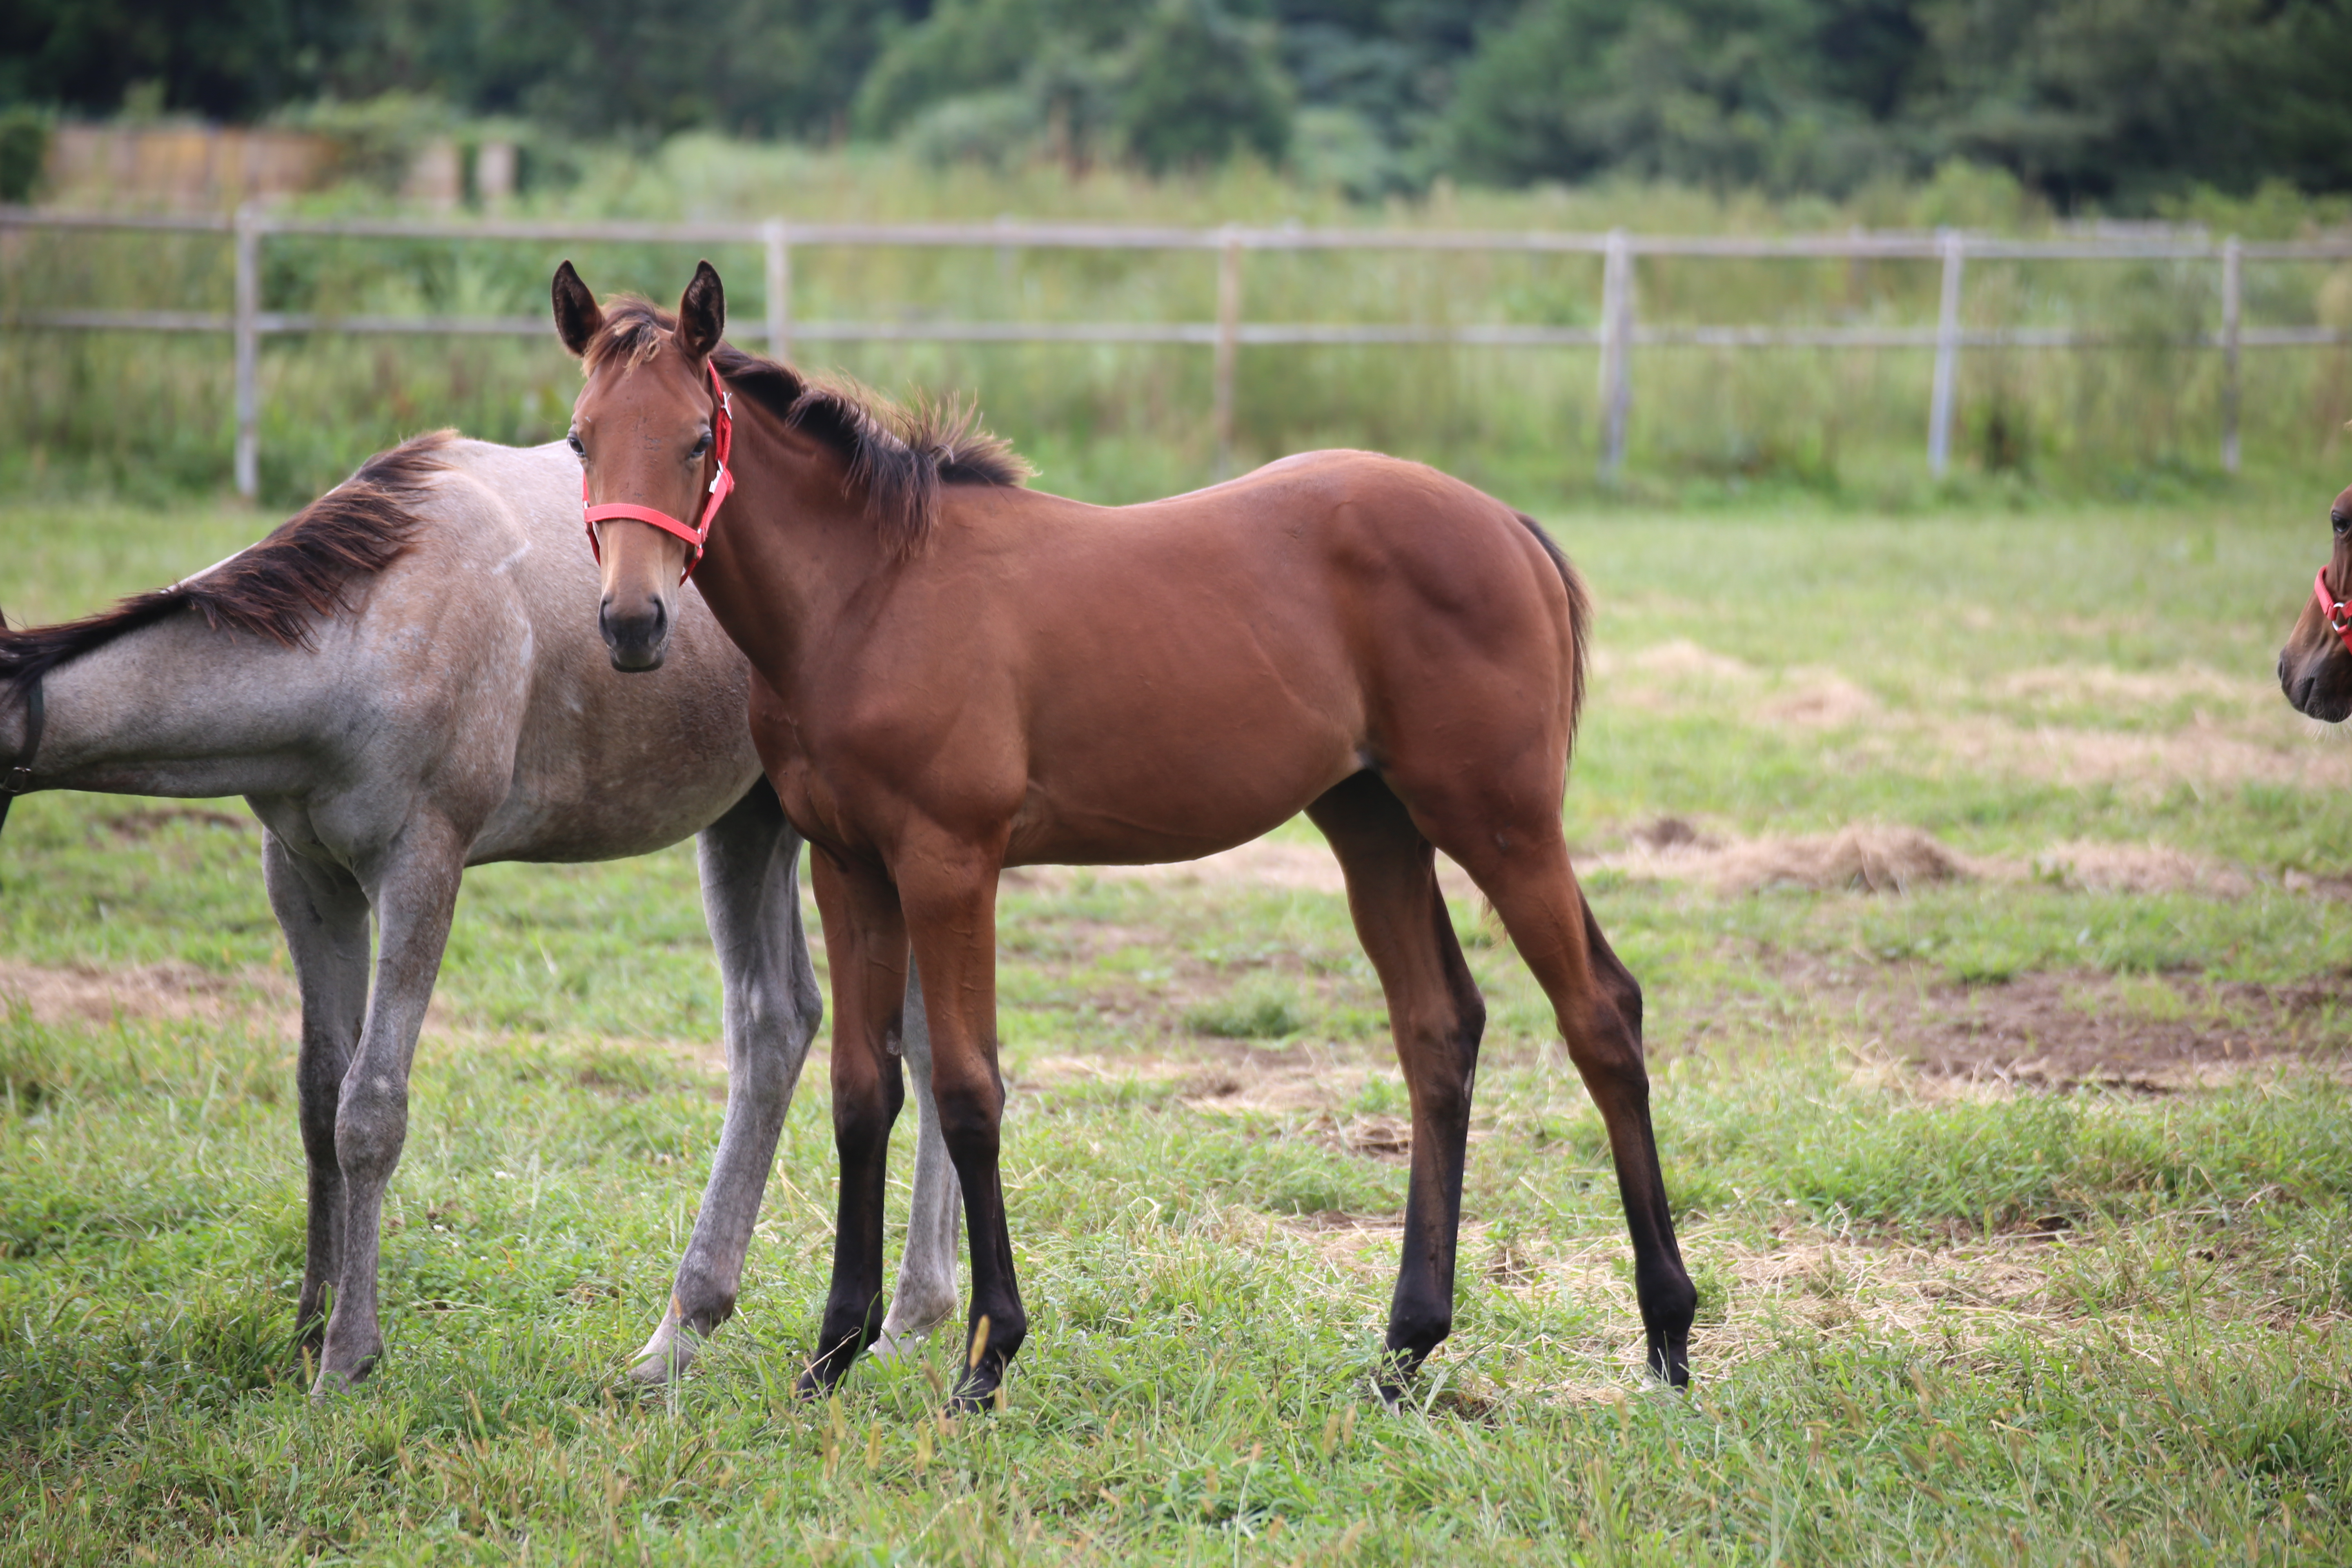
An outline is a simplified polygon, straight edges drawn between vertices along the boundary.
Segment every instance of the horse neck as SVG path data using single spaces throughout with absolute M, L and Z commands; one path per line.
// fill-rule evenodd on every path
M 320 730 L 319 715 L 330 703 L 313 658 L 243 635 L 214 632 L 193 612 L 185 612 L 118 637 L 44 674 L 46 721 L 33 767 L 33 786 L 188 798 L 295 792 L 306 786 L 320 763 L 316 748 L 306 744 Z M 13 757 L 23 746 L 26 713 L 19 692 L 0 692 L 0 748 Z
M 738 424 L 737 489 L 711 531 L 708 551 L 694 577 L 719 624 L 767 680 L 781 689 L 802 666 L 805 649 L 828 644 L 860 594 L 893 565 L 890 551 L 858 498 L 848 493 L 845 465 L 837 454 L 800 432 L 765 420 L 754 427 Z

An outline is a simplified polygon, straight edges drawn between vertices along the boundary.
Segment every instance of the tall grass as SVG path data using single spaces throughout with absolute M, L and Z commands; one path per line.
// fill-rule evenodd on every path
M 1208 179 L 1154 183 L 1115 171 L 932 169 L 887 153 L 752 147 L 685 137 L 644 158 L 593 157 L 579 186 L 533 201 L 534 216 L 834 219 L 1066 217 L 1170 224 L 1379 222 L 1425 226 L 1722 232 L 1958 225 L 2014 232 L 2047 227 L 2047 218 L 2000 178 L 1958 170 L 1918 189 L 1871 191 L 1845 205 L 1720 198 L 1673 188 L 1433 194 L 1374 214 L 1247 166 Z M 1986 262 L 1969 269 L 1969 324 L 2074 327 L 2109 334 L 2099 350 L 1976 350 L 1960 374 L 1959 482 L 2028 493 L 2210 480 L 2219 457 L 2219 355 L 2178 342 L 2220 324 L 2215 264 Z M 1321 444 L 1371 446 L 1426 459 L 1533 505 L 1597 490 L 1596 361 L 1592 350 L 1284 347 L 1244 351 L 1237 386 L 1237 437 L 1245 462 Z M 1637 355 L 1628 486 L 1651 500 L 1791 488 L 1900 506 L 1922 500 L 1930 356 L 1925 352 L 1644 348 Z M 1201 347 L 809 343 L 799 356 L 896 391 L 966 391 L 1041 464 L 1045 485 L 1101 500 L 1133 500 L 1202 481 L 1211 467 L 1209 353 Z M 135 496 L 220 489 L 233 432 L 227 346 L 221 339 L 11 330 L 0 345 L 0 489 L 106 488 Z M 561 434 L 575 382 L 554 342 L 395 341 L 319 333 L 264 348 L 263 486 L 280 503 L 315 493 L 370 451 L 420 427 L 448 423 L 493 439 L 532 443 Z M 1214 316 L 1214 258 L 1204 253 L 800 248 L 793 258 L 796 320 L 1207 321 Z M 596 288 L 674 295 L 693 258 L 684 247 L 362 241 L 281 236 L 267 243 L 266 308 L 325 312 L 536 313 L 554 261 L 570 253 Z M 1255 252 L 1245 261 L 1244 318 L 1257 321 L 1593 324 L 1601 270 L 1594 257 Z M 1927 324 L 1936 312 L 1933 263 L 1646 258 L 1638 267 L 1639 313 L 1649 323 Z M 232 283 L 226 237 L 13 233 L 0 248 L 0 308 L 226 309 Z M 2247 357 L 2243 439 L 2255 472 L 2311 469 L 2331 457 L 2348 407 L 2344 350 L 2255 351 Z M 2248 268 L 2249 325 L 2352 320 L 2352 269 L 2264 263 Z M 765 314 L 760 256 L 751 247 L 714 248 L 741 321 Z M 2331 215 L 2272 198 L 2208 217 L 2257 232 L 2294 231 Z M 311 199 L 323 211 L 383 205 L 352 189 Z

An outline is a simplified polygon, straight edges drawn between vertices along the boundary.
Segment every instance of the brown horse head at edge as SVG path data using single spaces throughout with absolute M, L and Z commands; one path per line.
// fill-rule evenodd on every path
M 2315 593 L 2307 596 L 2277 664 L 2282 690 L 2297 711 L 2327 722 L 2340 722 L 2352 716 L 2352 653 L 2329 621 Z M 2332 552 L 2324 578 L 2333 598 L 2341 600 L 2352 595 L 2352 487 L 2337 495 L 2331 507 Z

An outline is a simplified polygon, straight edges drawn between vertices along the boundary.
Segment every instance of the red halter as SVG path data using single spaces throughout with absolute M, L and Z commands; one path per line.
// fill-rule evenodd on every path
M 706 360 L 706 367 L 719 403 L 713 417 L 713 447 L 718 468 L 709 487 L 709 497 L 697 525 L 690 526 L 657 509 L 624 503 L 590 505 L 587 476 L 583 474 L 583 520 L 593 556 L 602 563 L 595 525 L 602 521 L 619 519 L 644 521 L 685 541 L 689 551 L 680 581 L 683 584 L 698 564 L 716 514 L 736 484 L 728 463 L 731 449 L 732 424 L 730 395 L 714 364 Z
M 2326 567 L 2323 566 L 2317 574 L 2315 584 L 2315 594 L 2326 624 L 2342 641 L 2347 651 L 2352 651 L 2352 605 L 2336 599 L 2330 591 L 2327 582 Z

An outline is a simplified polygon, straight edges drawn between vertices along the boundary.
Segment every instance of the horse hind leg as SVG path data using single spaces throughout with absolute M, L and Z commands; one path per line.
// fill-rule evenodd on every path
M 302 1004 L 297 1074 L 300 1131 L 309 1167 L 306 1262 L 297 1312 L 299 1342 L 314 1359 L 323 1346 L 326 1293 L 341 1269 L 343 1184 L 336 1152 L 335 1130 L 340 1092 L 361 1032 L 368 1000 L 368 903 L 357 882 L 337 868 L 301 860 L 274 833 L 264 836 L 264 884 L 289 947 Z
M 367 1376 L 384 1349 L 377 1306 L 382 1201 L 405 1143 L 410 1072 L 417 1039 L 446 947 L 462 874 L 464 840 L 447 822 L 419 815 L 408 820 L 401 836 L 401 851 L 368 888 L 381 934 L 365 1021 L 352 1061 L 341 1080 L 334 1121 L 334 1147 L 343 1190 L 341 1254 L 332 1311 L 329 1317 L 313 1396 L 328 1395 Z
M 1436 879 L 1433 849 L 1386 784 L 1370 773 L 1356 775 L 1318 799 L 1307 813 L 1333 847 L 1343 868 L 1355 928 L 1381 984 L 1412 1112 L 1411 1167 L 1402 1260 L 1390 1315 L 1380 1392 L 1391 1405 L 1402 1398 L 1405 1384 L 1451 1329 L 1460 1212 L 1473 1091 L 1486 1015 Z
M 1606 1126 L 1634 1257 L 1634 1273 L 1651 1372 L 1677 1388 L 1688 1384 L 1688 1338 L 1696 1296 L 1678 1249 L 1652 1122 L 1642 1031 L 1642 992 L 1604 938 L 1573 873 L 1556 816 L 1538 821 L 1513 825 L 1498 837 L 1490 825 L 1461 835 L 1458 858 L 1487 898 L 1551 1003 L 1568 1051 Z M 1440 843 L 1453 853 L 1450 834 Z

